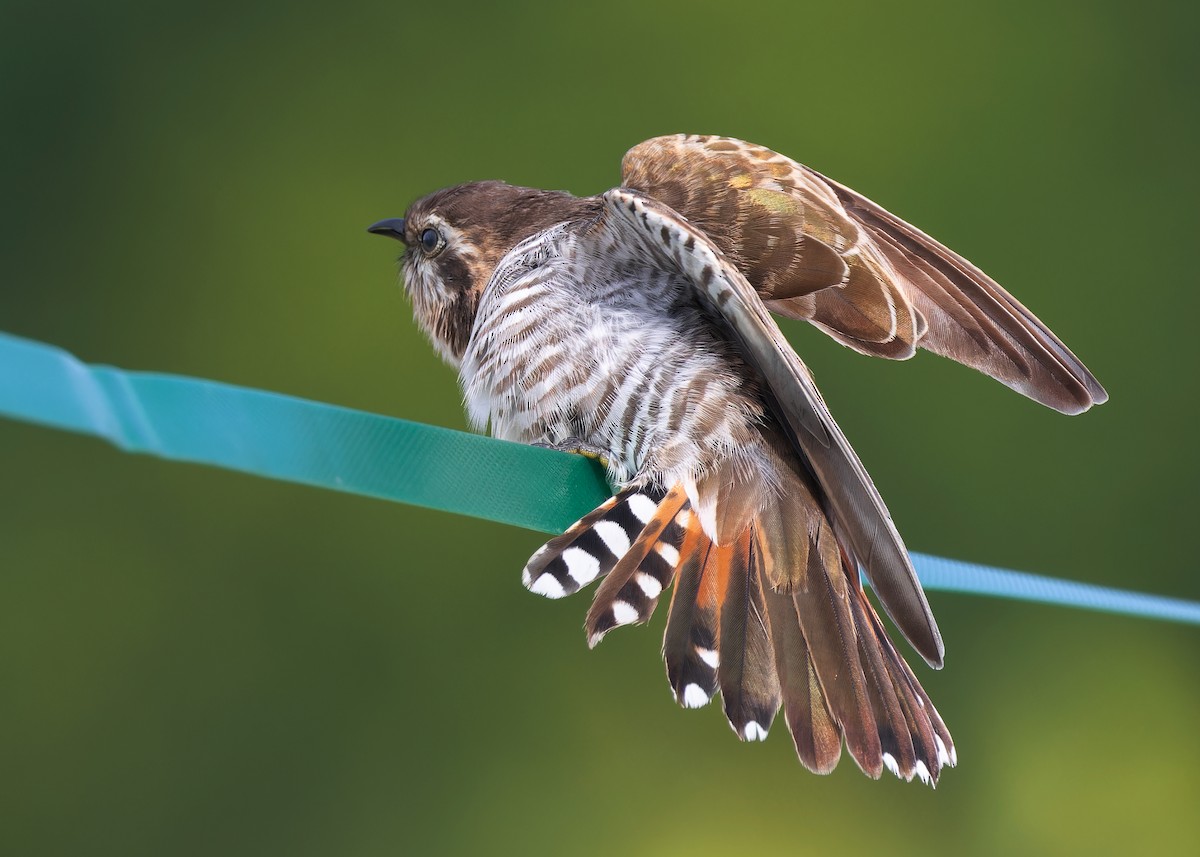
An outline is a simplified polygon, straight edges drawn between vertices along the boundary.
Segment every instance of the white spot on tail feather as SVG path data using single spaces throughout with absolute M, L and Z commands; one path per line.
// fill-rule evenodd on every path
M 767 736 L 767 732 L 761 725 L 754 721 L 748 721 L 743 728 L 743 736 L 746 741 L 764 741 Z
M 948 751 L 946 745 L 940 735 L 935 734 L 934 738 L 938 756 L 938 760 L 940 764 L 953 766 L 954 764 Z
M 631 512 L 644 524 L 648 522 L 653 516 L 657 509 L 658 504 L 648 496 L 644 494 L 635 494 L 630 496 L 627 502 Z
M 682 702 L 685 707 L 690 708 L 698 708 L 707 705 L 710 700 L 708 694 L 697 684 L 691 683 L 685 686 L 682 696 Z
M 629 537 L 622 526 L 615 522 L 606 520 L 602 520 L 595 523 L 592 528 L 616 558 L 620 558 L 630 549 Z
M 659 542 L 655 547 L 656 552 L 660 555 L 665 562 L 673 568 L 678 566 L 679 559 L 679 554 L 677 549 L 670 544 L 663 542 Z
M 691 516 L 690 510 L 687 508 L 682 508 L 676 515 L 674 520 L 675 524 L 681 528 L 686 529 L 689 524 Z
M 568 574 L 582 586 L 592 582 L 599 573 L 599 560 L 581 548 L 572 547 L 562 552 L 562 558 L 567 567 Z
M 561 584 L 553 574 L 547 573 L 543 573 L 535 580 L 526 584 L 528 589 L 536 594 L 555 599 L 564 597 L 567 594 Z
M 924 784 L 929 785 L 931 782 L 931 777 L 928 769 L 922 760 L 918 760 L 915 765 L 914 772 L 916 775 Z
M 701 660 L 714 670 L 718 668 L 719 664 L 719 653 L 715 650 L 696 646 L 696 653 Z
M 662 590 L 662 586 L 658 579 L 651 575 L 639 571 L 635 578 L 638 585 L 646 596 L 651 599 L 657 598 L 660 594 Z
M 612 607 L 612 612 L 615 622 L 619 625 L 626 625 L 636 622 L 639 618 L 639 613 L 633 606 L 626 602 L 621 600 L 614 600 Z
M 897 760 L 895 758 L 892 754 L 884 752 L 882 756 L 882 760 L 885 767 L 894 775 L 898 778 L 901 778 L 901 775 Z

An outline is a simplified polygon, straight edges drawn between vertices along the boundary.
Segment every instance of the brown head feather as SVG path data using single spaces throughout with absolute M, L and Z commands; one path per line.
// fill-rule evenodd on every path
M 415 317 L 445 359 L 456 366 L 465 351 L 472 329 L 480 296 L 501 258 L 519 242 L 560 222 L 585 215 L 598 204 L 563 192 L 512 186 L 498 180 L 464 184 L 440 190 L 414 202 L 406 212 L 404 238 L 407 249 L 403 261 L 405 287 L 412 300 Z M 437 245 L 427 250 L 421 238 L 428 228 L 437 232 Z

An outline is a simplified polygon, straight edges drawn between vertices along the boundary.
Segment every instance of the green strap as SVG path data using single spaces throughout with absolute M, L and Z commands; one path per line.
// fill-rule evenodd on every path
M 551 533 L 559 533 L 610 495 L 602 468 L 590 459 L 278 394 L 204 380 L 86 365 L 61 349 L 0 333 L 0 415 L 100 437 L 124 450 L 202 464 L 472 516 Z
M 286 396 L 204 380 L 86 365 L 61 349 L 0 333 L 0 415 L 100 437 L 127 451 L 216 466 L 267 477 L 407 503 L 551 533 L 559 533 L 610 496 L 601 467 L 586 458 Z M 1077 583 L 913 553 L 914 565 L 926 588 L 1045 602 L 1200 624 L 1200 604 Z

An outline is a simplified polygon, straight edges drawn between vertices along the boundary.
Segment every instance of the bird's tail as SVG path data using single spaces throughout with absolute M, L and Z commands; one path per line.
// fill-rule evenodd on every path
M 886 634 L 881 621 L 862 589 L 855 562 L 838 540 L 804 476 L 789 472 L 779 499 L 758 513 L 741 533 L 727 544 L 716 544 L 704 530 L 682 484 L 665 491 L 648 486 L 628 487 L 540 549 L 524 569 L 524 583 L 532 591 L 557 599 L 601 578 L 585 625 L 592 647 L 613 627 L 648 621 L 663 591 L 674 582 L 663 646 L 668 679 L 678 701 L 686 707 L 702 707 L 719 691 L 732 729 L 743 740 L 763 740 L 781 707 L 803 765 L 817 773 L 829 773 L 839 761 L 843 741 L 860 769 L 877 779 L 885 767 L 901 778 L 936 784 L 941 767 L 957 763 L 952 739 L 931 701 Z

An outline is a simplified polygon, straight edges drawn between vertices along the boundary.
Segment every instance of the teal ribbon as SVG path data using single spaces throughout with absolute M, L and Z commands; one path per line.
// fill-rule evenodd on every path
M 56 347 L 0 333 L 0 416 L 103 438 L 121 449 L 462 514 L 549 533 L 559 533 L 610 496 L 602 468 L 586 458 L 263 391 L 192 378 L 88 365 Z M 1200 624 L 1200 603 L 1100 587 L 914 553 L 916 572 L 926 588 L 1049 603 Z
M 589 459 L 278 394 L 199 379 L 87 365 L 62 349 L 0 333 L 0 415 L 103 438 L 124 451 L 225 468 L 265 477 L 370 496 L 482 518 L 546 532 L 558 533 L 610 496 L 602 470 Z

